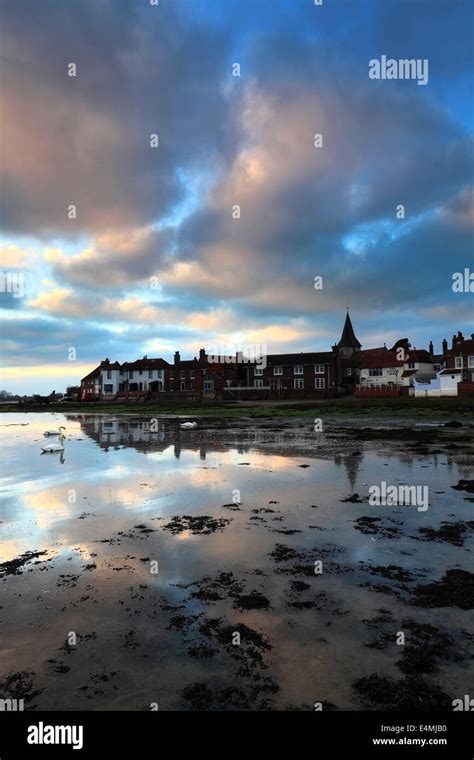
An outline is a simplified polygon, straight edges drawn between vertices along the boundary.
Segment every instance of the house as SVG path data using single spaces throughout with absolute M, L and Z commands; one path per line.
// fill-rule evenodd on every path
M 266 355 L 265 362 L 247 362 L 244 369 L 240 373 L 240 385 L 238 389 L 240 397 L 246 396 L 252 398 L 262 397 L 279 398 L 298 398 L 335 396 L 339 386 L 352 388 L 356 378 L 357 363 L 353 361 L 352 356 L 361 346 L 355 335 L 348 312 L 347 314 L 340 341 L 331 351 L 305 352 Z
M 448 350 L 447 340 L 443 340 L 443 353 L 440 360 L 434 363 L 436 370 L 436 378 L 428 383 L 414 383 L 415 396 L 435 397 L 440 396 L 447 396 L 470 395 L 474 394 L 474 333 L 470 339 L 465 339 L 462 333 L 458 332 L 452 339 L 451 349 Z
M 460 370 L 460 381 L 470 383 L 474 383 L 474 332 L 469 340 L 464 339 L 462 333 L 458 332 L 456 336 L 453 335 L 451 350 L 446 353 L 446 368 L 449 370 Z
M 101 395 L 105 397 L 114 397 L 118 392 L 121 378 L 120 374 L 121 366 L 118 362 L 112 362 L 107 358 L 101 362 L 99 369 L 100 373 L 100 387 Z
M 191 360 L 182 360 L 179 351 L 175 351 L 174 364 L 170 367 L 169 376 L 169 391 L 176 391 L 196 393 L 201 397 L 209 399 L 222 398 L 225 387 L 236 384 L 239 374 L 238 368 L 239 362 L 239 355 L 224 357 L 207 355 L 205 348 L 200 348 L 199 357 L 195 357 Z
M 301 353 L 277 354 L 267 355 L 265 365 L 255 363 L 249 364 L 247 370 L 247 387 L 252 388 L 266 390 L 271 397 L 305 396 L 324 395 L 324 391 L 333 386 L 333 358 L 331 352 L 299 352 Z
M 169 368 L 169 383 L 168 387 L 171 392 L 182 391 L 187 391 L 201 393 L 203 388 L 203 377 L 207 372 L 208 364 L 206 358 L 205 350 L 201 349 L 199 353 L 199 360 L 196 356 L 191 360 L 182 360 L 179 351 L 176 351 L 174 355 L 174 363 Z
M 395 396 L 410 393 L 414 387 L 414 381 L 421 382 L 426 382 L 436 377 L 431 356 L 428 351 L 424 350 L 411 349 L 408 340 L 404 338 L 399 340 L 390 350 L 386 347 L 359 352 L 355 357 L 359 364 L 359 384 L 355 395 L 359 396 L 376 395 Z
M 87 401 L 97 399 L 99 398 L 101 391 L 101 380 L 100 365 L 82 379 L 80 385 L 81 389 L 80 398 L 81 401 Z
M 376 390 L 378 395 L 401 395 L 403 382 L 402 377 L 404 370 L 404 361 L 398 356 L 396 351 L 390 350 L 385 346 L 378 349 L 362 352 L 356 357 L 359 362 L 359 383 L 355 394 L 359 396 L 374 395 Z
M 418 380 L 414 378 L 413 385 L 414 397 L 436 397 L 457 396 L 460 370 L 451 370 L 443 369 L 436 372 L 436 377 L 429 380 Z
M 149 358 L 145 355 L 142 359 L 131 362 L 126 362 L 121 365 L 119 373 L 119 387 L 118 392 L 122 394 L 146 394 L 150 392 L 162 393 L 167 389 L 167 374 L 170 366 L 168 362 L 160 358 Z
M 413 349 L 408 351 L 405 356 L 404 366 L 401 378 L 403 388 L 409 387 L 413 389 L 414 379 L 418 382 L 427 382 L 436 376 L 434 369 L 432 358 L 429 351 Z
M 81 400 L 91 400 L 97 398 L 113 400 L 118 397 L 147 399 L 152 394 L 182 394 L 189 398 L 214 399 L 245 397 L 255 398 L 330 397 L 343 393 L 353 393 L 357 396 L 450 395 L 474 392 L 474 334 L 466 341 L 460 331 L 453 336 L 451 350 L 443 339 L 441 354 L 435 354 L 432 340 L 428 350 L 412 348 L 407 338 L 400 339 L 390 349 L 385 345 L 369 349 L 363 348 L 355 333 L 348 310 L 340 339 L 329 351 L 272 354 L 251 359 L 238 352 L 233 356 L 208 355 L 203 347 L 193 359 L 182 359 L 179 351 L 175 352 L 172 364 L 161 358 L 150 358 L 145 355 L 142 359 L 120 364 L 106 359 L 81 381 Z

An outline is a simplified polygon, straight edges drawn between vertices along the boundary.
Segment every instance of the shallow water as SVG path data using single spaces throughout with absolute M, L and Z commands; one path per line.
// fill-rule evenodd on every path
M 311 708 L 317 701 L 343 709 L 365 709 L 353 682 L 377 672 L 398 680 L 406 675 L 398 666 L 403 648 L 395 643 L 397 633 L 405 630 L 410 647 L 410 624 L 428 623 L 449 637 L 462 658 L 435 656 L 435 670 L 426 677 L 454 699 L 468 693 L 473 664 L 464 655 L 472 612 L 455 607 L 425 608 L 411 605 L 415 584 L 439 580 L 450 567 L 472 570 L 472 532 L 465 534 L 462 547 L 443 541 L 421 540 L 420 527 L 439 528 L 440 522 L 472 521 L 472 502 L 451 486 L 473 474 L 465 459 L 445 453 L 423 456 L 400 449 L 389 453 L 383 447 L 352 445 L 359 453 L 319 440 L 314 452 L 292 457 L 271 432 L 217 428 L 201 419 L 196 430 L 180 430 L 178 420 L 160 420 L 158 431 L 151 433 L 147 419 L 48 414 L 2 414 L 0 425 L 2 473 L 0 511 L 0 564 L 32 552 L 44 552 L 1 576 L 0 698 L 10 695 L 21 680 L 28 709 L 150 709 L 151 702 L 163 709 L 260 709 Z M 369 486 L 383 481 L 393 484 L 428 484 L 430 493 L 429 508 L 372 506 L 366 502 Z M 64 454 L 42 454 L 43 431 L 64 424 L 67 429 Z M 396 529 L 395 539 L 380 531 L 367 534 L 356 528 L 360 516 L 380 516 L 384 525 Z M 388 579 L 376 569 L 392 565 L 411 574 L 403 581 Z M 279 543 L 298 554 L 287 560 L 271 554 Z M 169 522 L 181 516 L 214 518 L 200 524 L 187 520 Z M 373 638 L 382 632 L 389 644 L 374 648 Z M 365 503 L 341 502 L 357 492 Z M 322 574 L 313 572 L 316 561 L 323 561 Z M 71 632 L 77 636 L 77 644 L 66 644 Z

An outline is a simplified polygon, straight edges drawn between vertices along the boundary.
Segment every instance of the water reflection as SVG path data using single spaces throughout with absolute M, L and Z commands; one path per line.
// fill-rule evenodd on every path
M 13 651 L 6 670 L 36 672 L 36 687 L 43 690 L 38 707 L 56 709 L 62 698 L 78 709 L 129 707 L 141 709 L 160 693 L 165 708 L 181 709 L 181 689 L 219 669 L 226 683 L 240 683 L 224 650 L 198 658 L 191 648 L 200 625 L 221 617 L 223 627 L 241 623 L 269 638 L 272 645 L 268 671 L 279 682 L 278 707 L 314 701 L 314 683 L 326 698 L 342 707 L 354 708 L 351 680 L 379 669 L 382 661 L 391 669 L 398 652 L 367 648 L 370 635 L 363 621 L 375 617 L 380 606 L 394 607 L 401 620 L 417 615 L 425 622 L 436 623 L 437 612 L 404 608 L 397 593 L 386 596 L 367 587 L 375 577 L 361 574 L 361 566 L 395 565 L 414 574 L 414 582 L 441 578 L 446 569 L 466 566 L 470 558 L 467 534 L 465 546 L 419 540 L 420 526 L 438 526 L 444 520 L 470 520 L 470 503 L 452 487 L 468 469 L 447 452 L 427 456 L 405 449 L 391 453 L 370 443 L 341 442 L 334 433 L 314 436 L 309 425 L 299 430 L 279 430 L 276 422 L 263 428 L 201 420 L 196 430 L 181 430 L 178 420 L 160 419 L 157 427 L 150 419 L 68 414 L 64 461 L 39 455 L 45 427 L 62 424 L 62 415 L 10 415 L 29 424 L 19 427 L 0 427 L 0 451 L 4 463 L 0 507 L 0 562 L 31 552 L 44 552 L 19 575 L 9 576 L 2 584 L 2 652 Z M 374 508 L 367 503 L 368 485 L 382 481 L 429 482 L 432 500 L 427 514 L 410 509 Z M 258 591 L 270 601 L 268 608 L 236 609 L 235 594 L 196 595 L 196 581 L 234 578 L 245 597 Z M 363 534 L 354 524 L 362 515 L 381 516 L 383 524 L 399 528 L 395 541 L 381 534 Z M 174 535 L 167 526 L 182 516 L 219 520 L 223 529 L 193 533 L 186 525 Z M 275 547 L 283 544 L 298 553 L 297 566 L 310 561 L 311 574 L 291 573 L 292 562 L 274 560 Z M 96 636 L 72 655 L 60 649 L 66 630 Z M 464 694 L 461 668 L 451 669 L 442 688 Z M 463 628 L 455 610 L 443 611 L 443 623 L 451 632 Z M 326 563 L 323 578 L 313 575 L 313 560 L 322 556 Z M 51 672 L 51 664 L 62 660 L 72 670 Z M 296 608 L 295 579 L 306 588 Z M 159 561 L 159 576 L 150 575 L 150 559 Z M 363 503 L 347 502 L 348 494 L 360 493 Z M 240 491 L 239 507 L 231 507 L 234 488 Z M 112 671 L 122 681 L 115 692 L 113 686 Z M 103 693 L 96 696 L 97 676 Z M 133 691 L 138 682 L 143 694 Z

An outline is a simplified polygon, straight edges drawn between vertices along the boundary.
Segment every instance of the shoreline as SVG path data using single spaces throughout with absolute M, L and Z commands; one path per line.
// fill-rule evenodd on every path
M 6 414 L 31 413 L 63 413 L 91 415 L 147 415 L 172 416 L 237 418 L 250 417 L 296 417 L 309 418 L 321 416 L 365 416 L 375 418 L 388 418 L 393 417 L 411 419 L 457 418 L 466 419 L 474 419 L 474 398 L 464 397 L 433 399 L 383 399 L 373 400 L 345 398 L 336 400 L 324 400 L 316 402 L 306 401 L 289 402 L 285 401 L 241 402 L 183 403 L 175 404 L 168 402 L 156 403 L 152 402 L 146 403 L 85 402 L 71 403 L 0 405 L 0 413 Z

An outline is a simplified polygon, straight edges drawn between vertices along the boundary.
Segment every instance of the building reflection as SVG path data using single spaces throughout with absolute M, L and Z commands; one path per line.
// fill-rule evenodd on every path
M 324 453 L 324 442 L 322 436 L 309 431 L 285 431 L 273 432 L 263 429 L 245 429 L 229 426 L 217 425 L 215 429 L 204 419 L 201 427 L 190 430 L 181 429 L 179 419 L 103 417 L 97 415 L 77 414 L 67 414 L 66 419 L 80 424 L 82 433 L 92 439 L 103 449 L 130 447 L 143 453 L 162 452 L 171 448 L 178 459 L 183 451 L 197 452 L 201 460 L 205 460 L 207 453 L 234 450 L 241 455 L 249 452 L 251 448 L 258 449 L 262 446 L 268 454 L 277 454 L 285 457 L 305 454 L 308 450 L 308 443 L 313 450 L 315 444 Z M 303 448 L 298 451 L 298 444 Z

